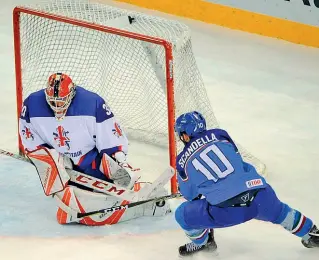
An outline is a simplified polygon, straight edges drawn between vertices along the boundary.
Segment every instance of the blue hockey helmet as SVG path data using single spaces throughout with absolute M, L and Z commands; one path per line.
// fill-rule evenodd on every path
M 206 130 L 206 121 L 202 114 L 196 111 L 192 111 L 192 112 L 185 113 L 181 115 L 176 119 L 175 126 L 175 131 L 179 137 L 184 143 L 189 141 L 190 139 L 191 138 L 200 133 Z M 186 134 L 187 136 L 184 135 Z

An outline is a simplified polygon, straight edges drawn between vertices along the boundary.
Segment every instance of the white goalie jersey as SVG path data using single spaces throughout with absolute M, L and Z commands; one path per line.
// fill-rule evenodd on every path
M 74 164 L 84 168 L 92 162 L 99 153 L 106 153 L 111 155 L 118 151 L 123 151 L 126 155 L 128 146 L 128 141 L 126 136 L 110 109 L 105 102 L 100 96 L 81 87 L 77 87 L 75 96 L 63 120 L 57 120 L 53 112 L 46 102 L 44 90 L 33 93 L 24 101 L 24 104 L 19 122 L 20 135 L 25 149 L 33 150 L 42 145 L 49 148 L 53 148 L 60 153 L 65 155 L 71 159 Z

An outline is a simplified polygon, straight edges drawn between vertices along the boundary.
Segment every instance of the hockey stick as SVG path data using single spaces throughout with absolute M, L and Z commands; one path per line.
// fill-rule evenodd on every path
M 175 193 L 177 194 L 173 194 L 159 197 L 145 200 L 134 202 L 128 204 L 117 206 L 112 207 L 104 209 L 94 211 L 83 213 L 77 213 L 77 218 L 82 218 L 93 215 L 100 214 L 104 214 L 111 213 L 117 211 L 134 207 L 150 202 L 157 202 L 159 203 L 170 199 L 182 197 L 183 196 L 179 193 Z
M 30 163 L 31 163 L 29 159 L 25 157 L 15 154 L 12 153 L 4 150 L 0 149 L 0 154 L 8 156 L 16 159 Z
M 142 188 L 139 192 L 135 192 L 131 190 L 126 189 L 113 183 L 101 180 L 77 171 L 66 169 L 71 181 L 80 185 L 87 187 L 104 194 L 114 196 L 119 198 L 125 200 L 136 202 L 147 198 L 159 188 L 164 186 L 174 175 L 174 170 L 172 167 L 168 167 L 154 182 L 149 185 Z M 0 154 L 4 155 L 26 162 L 30 163 L 35 166 L 28 158 L 0 149 Z

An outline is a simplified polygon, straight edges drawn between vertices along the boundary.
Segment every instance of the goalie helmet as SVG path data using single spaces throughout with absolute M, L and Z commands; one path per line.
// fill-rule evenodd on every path
M 192 138 L 198 134 L 206 130 L 206 121 L 202 114 L 196 111 L 192 111 L 181 115 L 177 118 L 175 125 L 175 131 L 178 135 L 179 139 L 185 143 L 189 142 L 191 138 Z
M 59 73 L 54 73 L 49 77 L 48 82 L 47 88 L 45 90 L 46 100 L 51 109 L 53 110 L 57 119 L 63 119 L 76 93 L 76 87 L 71 78 L 67 74 Z

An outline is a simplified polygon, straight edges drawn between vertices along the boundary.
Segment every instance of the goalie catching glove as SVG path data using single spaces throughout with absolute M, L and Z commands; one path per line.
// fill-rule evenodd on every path
M 127 162 L 127 158 L 124 152 L 123 151 L 119 151 L 112 155 L 113 159 L 108 156 L 107 154 L 103 154 L 102 160 L 101 162 L 100 169 L 106 176 L 108 178 L 113 180 L 115 184 L 124 187 L 128 189 L 132 189 L 133 188 L 135 183 L 139 180 L 140 176 L 139 173 L 140 169 L 138 168 L 134 168 Z

